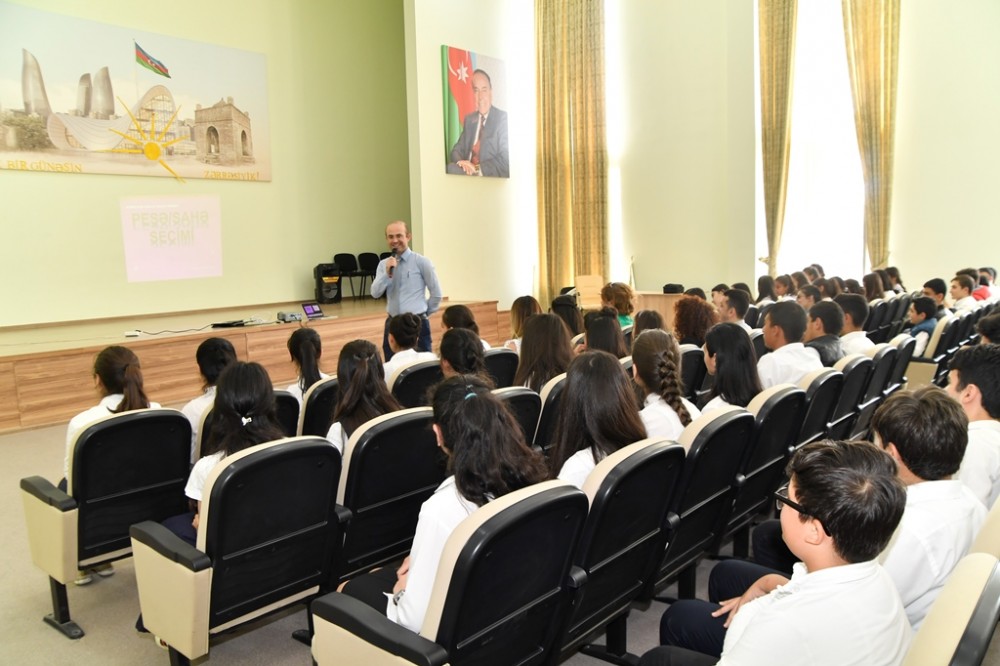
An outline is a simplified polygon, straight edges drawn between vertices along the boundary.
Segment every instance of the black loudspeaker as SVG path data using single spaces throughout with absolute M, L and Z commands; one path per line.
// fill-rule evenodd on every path
M 315 265 L 314 269 L 315 291 L 315 300 L 320 303 L 325 304 L 341 302 L 342 297 L 341 290 L 341 272 L 337 264 L 333 263 Z

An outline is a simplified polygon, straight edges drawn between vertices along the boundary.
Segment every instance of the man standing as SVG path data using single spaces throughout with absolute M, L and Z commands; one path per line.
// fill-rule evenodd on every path
M 412 236 L 405 221 L 395 221 L 386 226 L 386 237 L 392 255 L 379 263 L 371 288 L 371 294 L 375 299 L 387 294 L 387 317 L 384 330 L 383 347 L 385 361 L 391 359 L 393 353 L 388 344 L 389 321 L 394 316 L 405 313 L 412 313 L 421 317 L 421 327 L 416 348 L 420 351 L 431 352 L 431 337 L 428 317 L 437 310 L 442 297 L 441 289 L 433 266 L 429 259 L 412 251 L 408 246 Z
M 463 131 L 451 152 L 451 161 L 446 168 L 447 173 L 461 175 L 487 176 L 509 178 L 508 133 L 507 112 L 492 106 L 492 84 L 489 76 L 484 70 L 476 69 L 472 76 L 473 92 L 477 109 L 464 118 Z

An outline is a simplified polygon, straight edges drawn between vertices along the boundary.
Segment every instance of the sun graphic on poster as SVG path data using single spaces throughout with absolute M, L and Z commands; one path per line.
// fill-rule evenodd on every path
M 141 154 L 151 161 L 156 161 L 179 181 L 185 183 L 184 179 L 171 168 L 161 156 L 165 152 L 164 149 L 182 140 L 182 138 L 178 138 L 168 141 L 164 141 L 165 136 L 172 125 L 180 109 L 178 106 L 158 136 L 155 130 L 155 111 L 150 115 L 148 132 L 144 130 L 139 120 L 135 117 L 122 100 L 117 98 L 131 118 L 134 129 L 140 134 L 140 140 L 114 129 L 109 130 L 119 135 L 136 147 L 129 148 L 118 148 L 112 149 L 108 152 L 132 154 Z

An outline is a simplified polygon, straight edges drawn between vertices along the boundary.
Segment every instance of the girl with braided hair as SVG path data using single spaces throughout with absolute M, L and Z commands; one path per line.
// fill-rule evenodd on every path
M 683 388 L 681 380 L 680 353 L 679 347 L 672 335 L 661 330 L 644 330 L 633 343 L 632 356 L 635 382 L 645 396 L 645 405 L 641 411 L 640 416 L 650 436 L 677 439 L 685 427 L 700 414 L 699 410 L 683 396 Z
M 440 349 L 442 374 L 447 378 L 459 375 L 474 375 L 491 385 L 493 381 L 486 369 L 484 351 L 477 335 L 468 329 L 450 329 L 443 334 Z
M 333 422 L 326 437 L 343 453 L 347 441 L 357 428 L 365 422 L 402 408 L 386 387 L 384 371 L 376 346 L 367 340 L 359 339 L 348 343 L 342 348 L 338 362 L 339 397 L 333 413 Z
M 601 351 L 587 351 L 578 355 L 569 366 L 552 448 L 550 454 L 550 474 L 580 487 L 599 461 L 623 447 L 646 438 L 647 432 L 640 418 L 635 395 L 627 374 L 617 359 L 609 353 Z

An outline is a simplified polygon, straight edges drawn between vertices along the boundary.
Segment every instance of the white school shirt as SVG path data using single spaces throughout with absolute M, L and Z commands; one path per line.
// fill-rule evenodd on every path
M 343 455 L 347 443 L 349 438 L 348 438 L 339 421 L 332 424 L 325 438 L 335 446 L 336 446 L 342 455 Z
M 787 344 L 763 356 L 758 362 L 757 366 L 762 388 L 766 389 L 781 383 L 789 383 L 795 385 L 808 373 L 823 368 L 818 352 L 814 349 L 805 347 L 802 342 Z
M 965 311 L 973 311 L 979 308 L 979 302 L 972 295 L 964 297 L 955 302 L 954 307 L 957 314 Z
M 1000 422 L 990 419 L 989 420 L 970 421 L 968 430 L 969 442 L 960 468 L 956 477 L 968 486 L 988 510 L 992 507 L 1000 493 Z
M 210 386 L 205 389 L 203 394 L 193 399 L 183 406 L 181 410 L 190 422 L 192 430 L 191 451 L 192 463 L 196 462 L 194 459 L 195 449 L 199 434 L 199 429 L 203 415 L 209 409 L 213 407 L 216 393 L 216 386 Z
M 918 629 L 957 563 L 967 554 L 986 516 L 986 508 L 965 484 L 958 480 L 923 481 L 907 487 L 907 499 L 903 517 L 887 547 L 878 558 L 895 583 L 908 618 L 914 630 Z
M 590 446 L 577 452 L 567 459 L 561 468 L 558 474 L 558 479 L 572 484 L 581 489 L 588 476 L 596 468 L 596 463 Z
M 300 406 L 302 405 L 304 394 L 304 392 L 299 383 L 301 380 L 300 376 L 300 380 L 284 389 L 292 394 L 297 400 Z M 320 372 L 318 381 L 329 378 L 327 374 Z M 309 386 L 305 388 L 308 390 Z
M 685 426 L 681 423 L 680 418 L 673 408 L 666 403 L 660 395 L 651 392 L 645 399 L 645 405 L 640 412 L 640 416 L 649 437 L 663 437 L 675 441 L 683 431 Z M 682 403 L 688 411 L 692 420 L 698 418 L 701 413 L 697 408 L 685 398 L 681 398 Z
M 852 354 L 864 354 L 870 349 L 874 348 L 875 344 L 867 335 L 864 331 L 856 331 L 842 335 L 840 339 L 846 357 Z
M 731 406 L 721 395 L 715 397 L 705 404 L 701 411 L 701 414 L 705 414 L 715 410 Z
M 78 435 L 90 425 L 97 421 L 114 414 L 113 410 L 117 409 L 124 397 L 121 393 L 106 395 L 97 405 L 82 412 L 73 417 L 68 423 L 67 430 L 64 463 L 64 478 L 69 479 L 69 461 L 72 448 Z M 149 408 L 160 408 L 159 403 L 150 402 Z
M 189 498 L 196 501 L 202 501 L 203 497 L 203 489 L 209 475 L 216 465 L 224 459 L 224 451 L 220 451 L 213 454 L 203 457 L 196 462 L 190 473 L 188 481 L 185 488 L 185 495 Z
M 902 663 L 912 637 L 912 631 L 896 589 L 889 574 L 875 560 L 867 562 L 830 567 L 810 574 L 801 562 L 794 564 L 792 580 L 768 594 L 743 605 L 735 615 L 726 634 L 721 659 L 716 666 L 896 666 Z
M 432 352 L 422 352 L 412 348 L 394 353 L 390 360 L 384 363 L 384 373 L 386 382 L 390 389 L 393 376 L 398 369 L 413 362 L 418 361 L 437 360 L 438 357 Z

